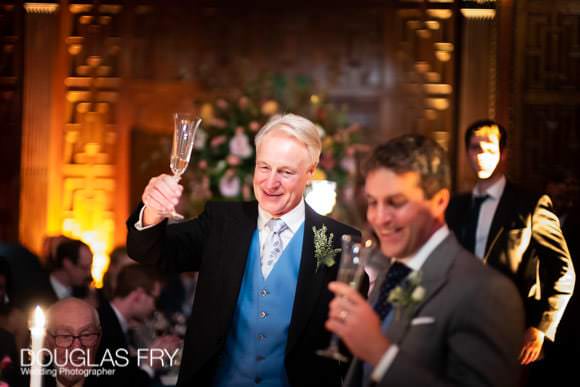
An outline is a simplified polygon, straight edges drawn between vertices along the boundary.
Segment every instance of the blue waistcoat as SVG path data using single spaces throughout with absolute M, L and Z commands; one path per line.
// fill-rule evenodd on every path
M 217 371 L 215 385 L 222 387 L 228 386 L 235 387 L 259 386 L 280 387 L 289 386 L 284 363 L 288 333 L 293 307 L 302 251 L 304 223 L 302 224 L 288 244 L 267 278 L 264 279 L 261 272 L 258 229 L 254 232 L 231 328 L 227 339 L 225 352 Z

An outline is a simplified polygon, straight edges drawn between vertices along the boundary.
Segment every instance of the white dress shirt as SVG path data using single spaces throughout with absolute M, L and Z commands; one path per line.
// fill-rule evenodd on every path
M 501 178 L 485 190 L 480 189 L 479 185 L 475 186 L 472 193 L 473 196 L 482 196 L 487 194 L 489 197 L 481 205 L 476 231 L 475 250 L 474 254 L 481 259 L 485 256 L 485 251 L 491 227 L 491 224 L 506 184 L 506 180 L 505 176 L 501 176 Z
M 72 295 L 72 288 L 65 285 L 60 282 L 55 276 L 51 275 L 50 274 L 49 279 L 50 283 L 58 299 L 59 300 L 60 300 L 71 297 Z
M 393 258 L 408 266 L 414 271 L 418 271 L 437 246 L 451 233 L 446 225 L 441 226 L 430 238 L 416 253 L 409 257 L 401 258 Z M 371 380 L 378 382 L 382 379 L 384 375 L 388 370 L 390 366 L 395 359 L 399 351 L 399 347 L 395 344 L 391 344 L 378 363 L 372 372 L 371 376 Z

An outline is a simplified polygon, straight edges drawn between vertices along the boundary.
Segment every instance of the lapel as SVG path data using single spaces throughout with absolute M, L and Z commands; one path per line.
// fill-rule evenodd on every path
M 290 351 L 305 327 L 314 307 L 318 300 L 320 292 L 324 289 L 328 281 L 327 277 L 329 273 L 328 268 L 323 265 L 316 271 L 316 261 L 314 255 L 314 235 L 312 229 L 313 227 L 320 228 L 323 224 L 323 218 L 314 212 L 306 203 L 303 245 L 300 265 L 293 309 L 288 335 L 288 339 L 286 349 L 286 354 Z M 337 244 L 337 235 L 335 235 L 334 243 Z
M 504 230 L 509 221 L 510 217 L 513 212 L 514 206 L 517 201 L 517 198 L 513 189 L 510 183 L 506 181 L 506 185 L 503 192 L 492 220 L 486 244 L 485 253 L 483 260 L 486 263 L 493 248 L 499 237 Z
M 395 344 L 400 343 L 403 339 L 412 319 L 418 314 L 423 307 L 439 290 L 445 283 L 447 279 L 447 274 L 457 254 L 461 248 L 454 235 L 450 233 L 435 249 L 427 259 L 420 270 L 422 274 L 421 280 L 421 284 L 426 290 L 425 296 L 422 302 L 415 306 L 413 310 L 409 313 L 401 312 L 398 319 L 395 318 L 389 327 L 387 328 L 386 333 L 390 340 Z
M 252 237 L 257 227 L 258 211 L 258 205 L 255 200 L 254 202 L 243 202 L 241 211 L 234 216 L 224 227 L 223 252 L 220 254 L 221 258 L 219 273 L 223 276 L 223 281 L 221 281 L 219 286 L 222 290 L 223 307 L 221 308 L 225 321 L 229 322 L 235 308 L 239 294 L 249 252 Z
M 448 220 L 449 227 L 455 232 L 458 239 L 462 244 L 466 243 L 467 238 L 466 231 L 467 233 L 466 225 L 470 219 L 467 219 L 466 216 L 471 213 L 470 207 L 471 209 L 472 193 L 458 194 L 454 199 L 455 203 L 451 212 L 451 215 Z

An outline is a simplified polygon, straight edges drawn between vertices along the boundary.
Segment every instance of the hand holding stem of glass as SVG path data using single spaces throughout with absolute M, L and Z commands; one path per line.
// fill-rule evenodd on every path
M 198 117 L 191 113 L 174 113 L 174 132 L 172 150 L 170 162 L 170 167 L 176 181 L 180 180 L 181 176 L 185 171 L 189 163 L 197 130 L 200 125 L 202 120 Z M 175 210 L 167 216 L 171 219 L 176 220 L 184 219 L 182 215 L 175 212 Z
M 363 247 L 356 237 L 349 235 L 343 235 L 342 240 L 342 248 L 341 259 L 339 269 L 337 276 L 337 281 L 345 283 L 353 288 L 358 290 L 362 278 L 364 274 L 363 250 Z M 316 351 L 317 355 L 329 358 L 343 362 L 347 362 L 349 359 L 339 351 L 339 338 L 336 334 L 332 334 L 329 346 L 327 348 Z

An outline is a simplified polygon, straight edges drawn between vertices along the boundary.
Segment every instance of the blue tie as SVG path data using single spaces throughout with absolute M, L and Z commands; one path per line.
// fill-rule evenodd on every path
M 406 278 L 411 271 L 409 267 L 397 261 L 395 261 L 390 267 L 381 286 L 377 300 L 377 302 L 374 307 L 375 310 L 379 315 L 382 322 L 392 309 L 392 304 L 388 300 L 389 293 Z

